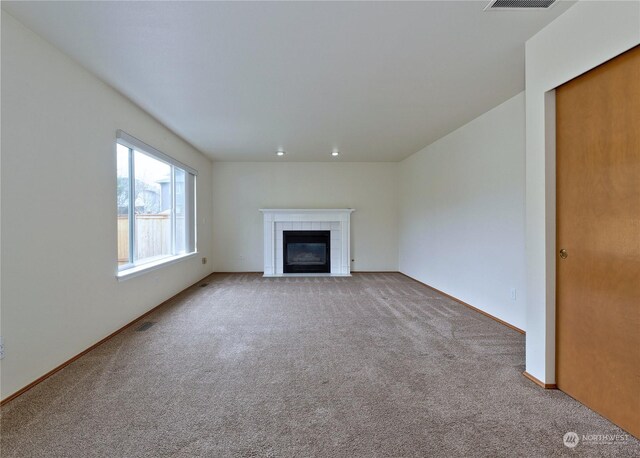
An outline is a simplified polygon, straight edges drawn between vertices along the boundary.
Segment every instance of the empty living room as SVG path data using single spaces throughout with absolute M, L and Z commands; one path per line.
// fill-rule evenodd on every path
M 581 457 L 640 457 L 640 0 L 282 1 L 1 1 L 0 282 L 0 456 L 5 457 Z

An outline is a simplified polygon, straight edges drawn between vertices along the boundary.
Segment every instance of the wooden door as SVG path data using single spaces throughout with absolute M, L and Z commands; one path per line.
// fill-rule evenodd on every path
M 558 88 L 556 92 L 557 154 L 557 238 L 556 371 L 557 387 L 635 436 L 640 437 L 640 45 Z M 566 258 L 560 257 L 560 250 L 566 250 Z

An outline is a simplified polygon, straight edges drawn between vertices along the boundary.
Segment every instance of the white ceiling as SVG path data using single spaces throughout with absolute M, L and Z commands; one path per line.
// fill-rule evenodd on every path
M 487 1 L 364 2 L 3 2 L 1 7 L 113 86 L 186 140 L 215 160 L 236 161 L 330 161 L 332 147 L 340 148 L 342 161 L 399 161 L 524 89 L 524 42 L 569 7 L 571 2 L 560 3 L 547 10 L 484 12 Z M 282 146 L 288 154 L 281 160 L 273 153 Z

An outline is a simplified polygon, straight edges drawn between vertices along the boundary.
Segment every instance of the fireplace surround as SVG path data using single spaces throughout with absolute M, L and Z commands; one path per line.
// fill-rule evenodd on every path
M 350 217 L 354 209 L 259 209 L 263 213 L 264 227 L 264 276 L 311 276 L 315 275 L 350 276 Z M 286 259 L 285 252 L 285 232 L 316 232 L 321 231 L 329 235 L 328 249 L 325 253 L 325 267 L 321 270 L 309 271 L 316 268 L 299 267 L 285 270 Z M 319 247 L 315 246 L 299 247 L 307 249 L 306 260 L 313 265 L 320 262 L 317 255 Z M 298 263 L 304 262 L 304 257 L 298 259 Z

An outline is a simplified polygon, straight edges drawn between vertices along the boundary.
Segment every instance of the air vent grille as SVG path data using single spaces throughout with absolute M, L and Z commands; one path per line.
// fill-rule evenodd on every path
M 156 322 L 143 322 L 139 327 L 134 330 L 137 332 L 143 332 L 147 330 L 152 327 L 155 323 Z
M 555 3 L 556 0 L 495 0 L 490 3 L 486 9 L 492 10 L 495 9 L 543 9 L 548 8 Z

